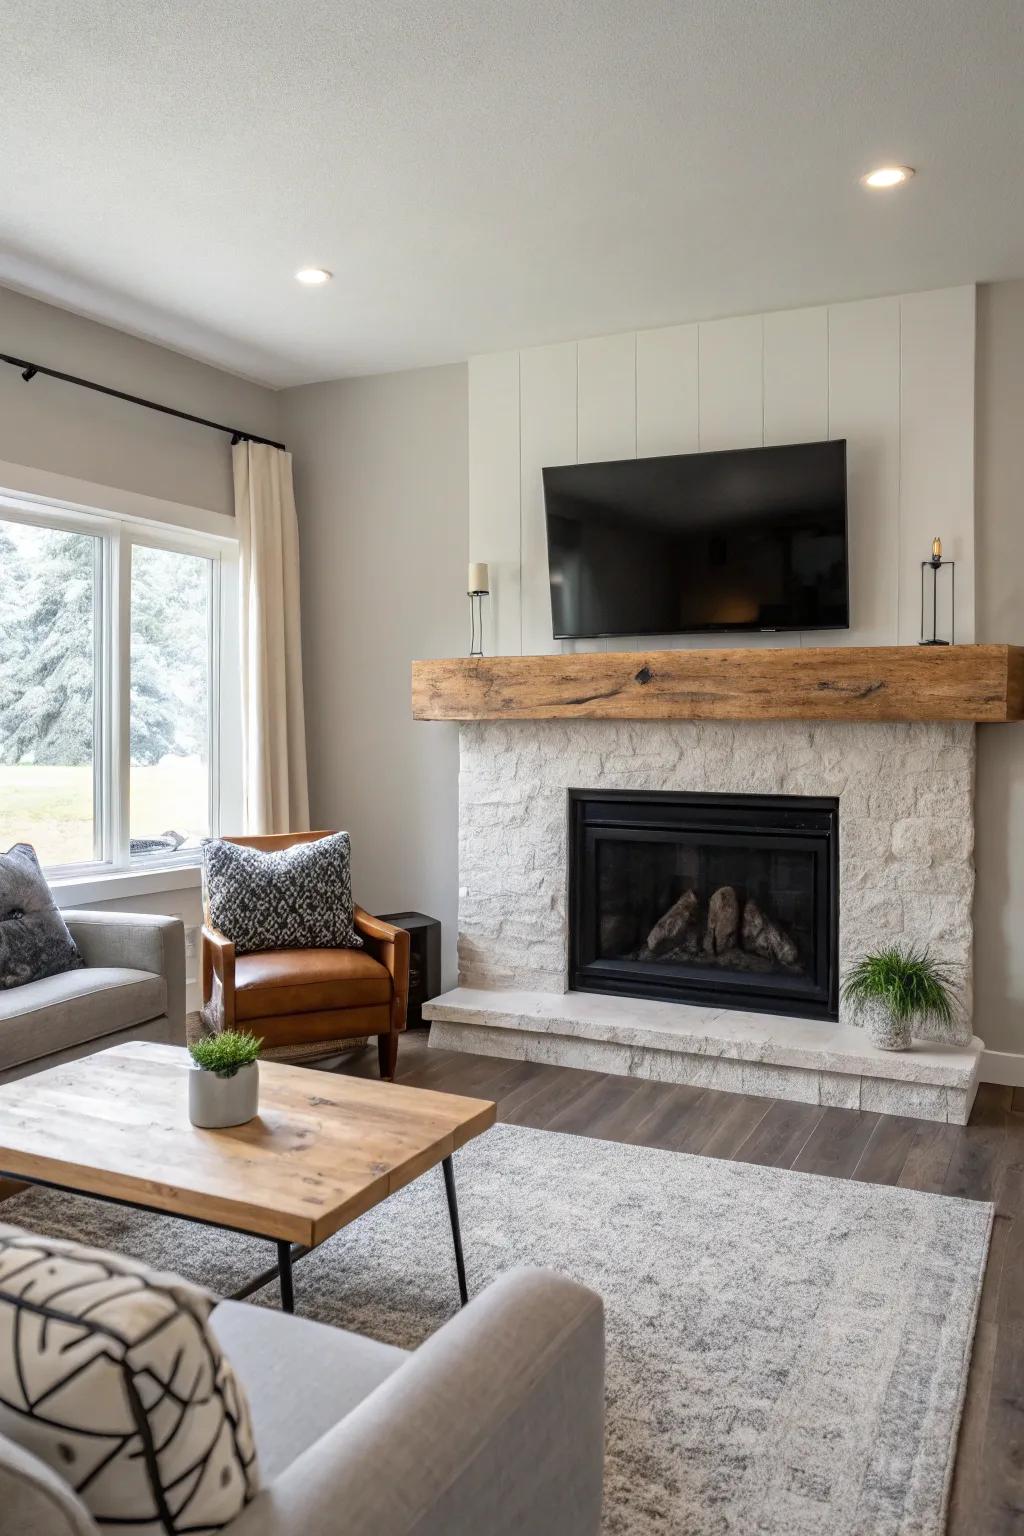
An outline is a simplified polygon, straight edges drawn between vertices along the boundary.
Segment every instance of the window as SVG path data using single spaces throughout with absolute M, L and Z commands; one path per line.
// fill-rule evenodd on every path
M 195 861 L 203 837 L 218 833 L 225 807 L 234 822 L 237 802 L 234 784 L 237 750 L 223 753 L 225 699 L 237 693 L 237 649 L 224 616 L 232 608 L 236 563 L 234 544 L 214 536 L 156 529 L 151 525 L 5 501 L 0 496 L 0 848 L 31 841 L 50 872 L 98 866 L 111 870 Z
M 138 545 L 132 551 L 131 589 L 130 786 L 130 847 L 133 855 L 196 848 L 211 831 L 211 720 L 210 716 L 211 616 L 215 563 L 209 558 Z
M 0 525 L 0 849 L 18 841 L 32 841 L 43 863 L 82 863 L 96 859 L 97 823 L 96 813 L 97 611 L 101 580 L 101 541 L 90 535 L 3 521 Z

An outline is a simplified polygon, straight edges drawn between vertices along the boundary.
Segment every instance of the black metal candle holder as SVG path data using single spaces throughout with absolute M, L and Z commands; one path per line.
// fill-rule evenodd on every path
M 919 644 L 929 646 L 946 646 L 955 643 L 955 561 L 943 559 L 940 553 L 921 563 L 921 636 Z M 950 574 L 950 640 L 939 638 L 937 630 L 937 613 L 939 572 L 947 569 Z M 931 573 L 931 635 L 926 635 L 926 573 Z
M 471 619 L 471 640 L 470 657 L 483 657 L 483 599 L 489 595 L 488 590 L 473 590 L 467 593 L 470 601 Z

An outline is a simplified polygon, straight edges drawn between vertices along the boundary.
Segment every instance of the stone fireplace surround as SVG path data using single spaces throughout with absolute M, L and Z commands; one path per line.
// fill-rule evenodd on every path
M 563 719 L 465 722 L 460 727 L 459 988 L 427 1004 L 432 1046 L 543 1061 L 770 1096 L 965 1123 L 973 1101 L 982 1044 L 971 1035 L 971 991 L 975 730 L 973 723 L 781 720 L 743 721 Z M 890 938 L 926 944 L 963 977 L 960 1017 L 947 1038 L 920 1042 L 907 1054 L 876 1050 L 841 1006 L 839 1023 L 567 991 L 568 891 L 568 790 L 610 789 L 834 796 L 839 800 L 839 957 L 841 974 L 864 950 Z

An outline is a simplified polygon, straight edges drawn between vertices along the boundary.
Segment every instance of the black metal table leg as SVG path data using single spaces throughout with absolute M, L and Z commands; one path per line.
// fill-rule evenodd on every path
M 233 1234 L 237 1229 L 226 1228 L 218 1222 L 174 1212 L 155 1206 L 31 1176 L 22 1172 L 0 1169 L 0 1180 L 16 1180 L 22 1183 L 49 1189 L 161 1217 L 173 1214 L 177 1219 Z M 279 1279 L 282 1309 L 287 1312 L 294 1312 L 294 1296 L 292 1274 L 292 1264 L 312 1251 L 310 1247 L 279 1240 L 276 1244 L 278 1260 L 277 1264 L 255 1276 L 225 1299 L 241 1301 Z M 238 1232 L 255 1239 L 266 1240 L 268 1234 L 239 1228 Z
M 463 1307 L 468 1301 L 468 1295 L 459 1220 L 454 1174 L 451 1156 L 442 1159 L 442 1167 L 453 1239 L 460 1297 Z
M 280 1240 L 277 1244 L 281 1305 L 283 1312 L 288 1313 L 294 1313 L 294 1301 L 292 1267 L 292 1251 L 290 1242 Z

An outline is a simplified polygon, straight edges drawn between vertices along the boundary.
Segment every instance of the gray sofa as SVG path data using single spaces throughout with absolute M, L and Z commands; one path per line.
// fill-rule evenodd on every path
M 184 1044 L 185 990 L 184 928 L 181 919 L 159 915 L 68 910 L 61 913 L 85 961 L 85 967 L 0 992 L 0 1083 L 125 1040 L 146 1038 Z
M 222 1302 L 213 1313 L 213 1325 L 249 1396 L 263 1478 L 262 1492 L 225 1531 L 228 1536 L 502 1536 L 596 1536 L 600 1526 L 603 1460 L 603 1309 L 599 1296 L 563 1276 L 524 1268 L 498 1279 L 412 1354 L 323 1325 L 247 1303 Z M 22 1536 L 98 1536 L 98 1529 L 68 1485 L 36 1457 L 0 1436 L 0 1526 Z

